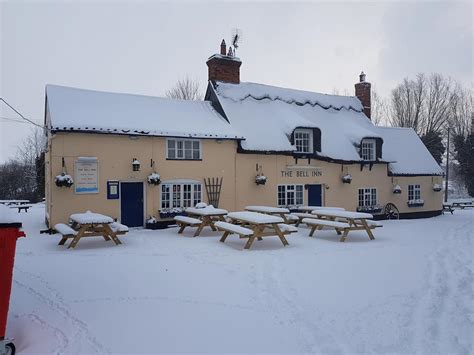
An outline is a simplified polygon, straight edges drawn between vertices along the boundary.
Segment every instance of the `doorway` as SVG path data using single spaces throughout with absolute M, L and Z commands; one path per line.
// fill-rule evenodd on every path
M 311 184 L 306 186 L 308 186 L 308 205 L 311 206 L 322 206 L 322 185 L 320 184 Z
M 121 223 L 130 227 L 143 227 L 144 223 L 144 189 L 143 182 L 121 182 L 120 185 L 121 207 Z

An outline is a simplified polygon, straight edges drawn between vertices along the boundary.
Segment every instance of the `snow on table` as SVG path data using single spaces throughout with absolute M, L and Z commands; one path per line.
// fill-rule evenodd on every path
M 266 214 L 248 211 L 243 211 L 239 212 L 232 212 L 228 214 L 229 218 L 238 220 L 254 224 L 265 224 L 280 223 L 284 223 L 283 218 Z
M 71 220 L 77 223 L 82 224 L 109 224 L 114 222 L 114 221 L 111 217 L 97 213 L 94 213 L 90 211 L 86 211 L 85 213 L 81 213 L 73 214 L 70 217 Z
M 265 213 L 273 214 L 273 213 L 277 214 L 278 213 L 288 213 L 290 212 L 289 209 L 285 208 L 274 207 L 270 206 L 247 206 L 246 205 L 245 210 L 254 212 Z
M 206 216 L 226 215 L 228 212 L 227 210 L 223 209 L 214 208 L 213 206 L 207 206 L 203 208 L 188 207 L 185 211 L 187 213 L 195 215 Z
M 373 219 L 373 215 L 372 214 L 359 212 L 345 211 L 326 209 L 322 209 L 320 210 L 316 210 L 312 211 L 312 214 L 320 216 L 335 217 L 354 219 Z

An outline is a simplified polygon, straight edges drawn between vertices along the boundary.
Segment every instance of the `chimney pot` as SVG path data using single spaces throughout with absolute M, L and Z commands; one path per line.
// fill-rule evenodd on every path
M 365 82 L 366 76 L 366 74 L 362 71 L 360 75 L 359 76 L 360 82 Z
M 223 39 L 220 46 L 220 54 L 222 55 L 226 55 L 226 43 L 224 39 Z
M 365 81 L 366 79 L 366 74 L 362 71 L 359 77 L 359 82 L 355 84 L 355 95 L 360 101 L 363 107 L 363 111 L 368 118 L 371 119 L 371 84 Z

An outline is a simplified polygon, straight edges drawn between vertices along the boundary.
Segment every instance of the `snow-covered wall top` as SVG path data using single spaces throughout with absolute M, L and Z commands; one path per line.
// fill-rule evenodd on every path
M 410 128 L 377 127 L 384 139 L 383 150 L 384 159 L 390 161 L 389 168 L 391 173 L 397 175 L 442 175 L 443 171 L 429 152 L 414 130 Z
M 183 137 L 233 139 L 238 139 L 242 138 L 214 109 L 208 101 L 188 101 L 129 94 L 103 92 L 52 85 L 47 85 L 46 92 L 52 130 L 65 130 L 88 131 L 103 133 L 128 134 Z
M 321 151 L 318 155 L 339 160 L 357 161 L 361 160 L 358 147 L 363 137 L 381 137 L 373 123 L 364 115 L 359 99 L 352 97 L 321 94 L 251 83 L 229 84 L 218 82 L 215 90 L 225 113 L 231 124 L 237 131 L 245 134 L 246 140 L 242 142 L 242 148 L 247 150 L 264 151 L 293 151 L 297 149 L 291 143 L 289 138 L 296 127 L 319 128 L 321 132 Z

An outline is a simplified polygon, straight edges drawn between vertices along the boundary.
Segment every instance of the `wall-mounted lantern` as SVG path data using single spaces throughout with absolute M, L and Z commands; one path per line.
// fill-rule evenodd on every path
M 140 162 L 135 158 L 133 158 L 132 163 L 132 170 L 135 171 L 140 171 Z

